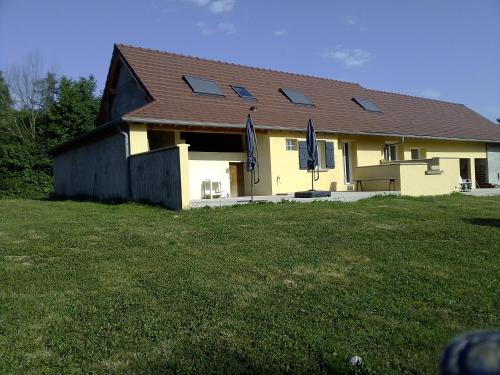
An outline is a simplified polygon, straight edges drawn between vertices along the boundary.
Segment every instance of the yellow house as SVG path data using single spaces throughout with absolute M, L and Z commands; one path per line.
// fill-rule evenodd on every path
M 257 134 L 260 182 L 252 187 L 255 195 L 289 194 L 311 188 L 311 175 L 305 166 L 303 150 L 307 120 L 312 117 L 316 127 L 320 159 L 319 176 L 314 188 L 330 191 L 376 191 L 395 190 L 411 196 L 446 194 L 463 189 L 500 185 L 500 127 L 463 105 L 366 89 L 359 84 L 255 68 L 115 44 L 96 129 L 53 150 L 56 193 L 69 196 L 89 196 L 102 199 L 139 200 L 162 204 L 173 209 L 188 208 L 192 200 L 244 196 L 250 193 L 250 179 L 245 170 L 246 156 L 244 134 L 246 115 L 252 113 Z

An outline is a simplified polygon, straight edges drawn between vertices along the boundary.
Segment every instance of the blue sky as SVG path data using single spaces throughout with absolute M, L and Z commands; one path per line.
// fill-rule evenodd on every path
M 98 79 L 99 89 L 103 87 L 113 46 L 116 42 L 250 65 L 356 82 L 366 87 L 463 103 L 492 120 L 500 116 L 500 0 L 425 0 L 405 1 L 391 0 L 324 1 L 274 0 L 86 0 L 0 0 L 0 70 L 20 61 L 33 51 L 41 55 L 47 68 L 75 78 L 92 74 Z

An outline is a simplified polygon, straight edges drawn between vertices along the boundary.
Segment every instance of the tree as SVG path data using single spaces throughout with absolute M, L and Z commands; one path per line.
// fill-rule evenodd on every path
M 24 140 L 27 138 L 35 139 L 37 130 L 38 119 L 42 110 L 44 102 L 47 97 L 45 90 L 47 87 L 47 83 L 43 78 L 43 63 L 41 58 L 38 54 L 32 53 L 27 58 L 22 64 L 15 64 L 9 67 L 6 72 L 6 77 L 14 102 L 14 107 L 23 115 L 15 117 L 13 122 L 7 128 L 12 134 Z
M 47 142 L 47 147 L 51 148 L 72 138 L 94 128 L 94 124 L 99 108 L 100 98 L 95 95 L 97 84 L 94 77 L 82 78 L 76 81 L 63 76 L 58 82 L 54 95 L 52 103 L 47 106 L 46 111 L 46 122 L 41 130 L 43 137 Z
M 28 132 L 22 133 L 15 132 L 16 124 L 30 124 L 29 117 L 31 113 L 26 107 L 15 105 L 12 111 L 12 102 L 9 98 L 7 86 L 0 78 L 0 100 L 5 97 L 6 108 L 10 107 L 13 114 L 5 122 L 5 129 L 9 130 L 0 134 L 0 195 L 34 198 L 46 197 L 52 190 L 52 160 L 46 152 L 51 148 L 80 134 L 93 128 L 99 107 L 99 98 L 95 95 L 96 87 L 96 81 L 92 76 L 75 80 L 64 77 L 58 78 L 50 73 L 38 81 L 39 94 L 37 107 L 31 108 L 36 111 L 34 134 L 31 133 L 32 127 L 27 127 Z M 0 121 L 3 108 L 0 101 Z
M 10 93 L 9 89 L 4 79 L 2 70 L 0 72 L 0 132 L 5 132 L 5 129 L 10 121 L 12 117 L 12 108 L 13 102 Z

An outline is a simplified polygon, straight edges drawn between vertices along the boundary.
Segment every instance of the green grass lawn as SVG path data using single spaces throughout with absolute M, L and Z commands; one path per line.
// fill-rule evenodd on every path
M 303 372 L 344 373 L 347 356 L 360 355 L 367 371 L 378 373 L 434 373 L 443 344 L 462 331 L 500 327 L 500 197 L 473 197 L 454 195 L 440 198 L 415 199 L 391 197 L 375 198 L 355 203 L 261 204 L 220 209 L 201 209 L 178 213 L 138 204 L 111 205 L 63 201 L 0 200 L 0 373 L 90 373 L 249 372 L 254 373 Z

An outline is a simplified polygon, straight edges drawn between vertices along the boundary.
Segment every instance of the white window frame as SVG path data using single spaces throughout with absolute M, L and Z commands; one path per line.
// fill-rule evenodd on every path
M 410 150 L 410 154 L 411 160 L 420 160 L 422 157 L 421 148 L 411 148 Z M 417 150 L 418 152 L 418 157 L 415 159 L 414 159 L 412 154 L 413 150 Z
M 344 184 L 347 185 L 351 185 L 353 184 L 352 179 L 353 179 L 352 160 L 352 146 L 351 141 L 343 141 L 342 144 L 343 169 L 344 175 Z M 350 181 L 347 180 L 347 172 L 346 168 L 347 164 L 346 161 L 345 144 L 348 144 L 349 163 L 350 177 Z
M 391 142 L 386 142 L 386 148 L 384 148 L 384 160 L 387 161 L 395 161 L 399 160 L 398 155 L 398 144 L 390 143 Z M 391 154 L 391 148 L 394 147 L 395 156 L 394 160 L 392 157 Z M 388 151 L 386 154 L 386 150 Z
M 326 165 L 326 140 L 317 140 L 318 158 L 318 164 L 316 168 L 316 170 L 322 171 L 326 171 L 327 170 Z M 324 162 L 324 167 L 321 166 L 322 162 Z M 321 143 L 323 146 L 323 150 L 320 145 Z
M 285 147 L 286 151 L 297 151 L 298 147 L 298 143 L 297 139 L 287 138 L 285 140 Z M 291 148 L 290 146 L 291 144 Z

